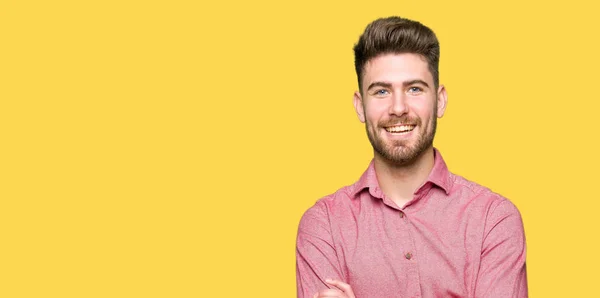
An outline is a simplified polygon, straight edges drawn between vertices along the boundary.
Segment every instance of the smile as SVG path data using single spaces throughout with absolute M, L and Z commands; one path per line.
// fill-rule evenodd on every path
M 399 125 L 395 126 L 385 127 L 385 130 L 390 133 L 399 133 L 397 134 L 406 133 L 412 131 L 416 126 L 414 125 Z

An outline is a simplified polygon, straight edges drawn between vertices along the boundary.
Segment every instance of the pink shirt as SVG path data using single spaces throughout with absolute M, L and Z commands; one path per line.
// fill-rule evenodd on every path
M 449 172 L 439 152 L 435 149 L 435 164 L 427 180 L 415 193 L 412 200 L 400 208 L 383 194 L 378 184 L 373 161 L 358 182 L 320 200 L 304 214 L 300 222 L 297 240 L 297 297 L 311 297 L 320 290 L 327 288 L 324 280 L 328 278 L 337 279 L 349 283 L 357 297 L 528 297 L 525 258 L 526 253 L 524 232 L 520 213 L 510 201 L 486 188 Z

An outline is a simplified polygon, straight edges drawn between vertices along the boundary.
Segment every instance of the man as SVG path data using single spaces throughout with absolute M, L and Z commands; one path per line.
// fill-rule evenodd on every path
M 437 118 L 443 116 L 447 102 L 446 89 L 438 82 L 439 43 L 431 29 L 417 22 L 397 17 L 376 20 L 367 26 L 354 48 L 359 90 L 354 95 L 354 104 L 359 120 L 365 124 L 368 137 L 374 150 L 374 158 L 358 182 L 321 199 L 304 214 L 300 222 L 297 240 L 297 283 L 298 297 L 527 297 L 524 232 L 520 213 L 510 201 L 484 187 L 449 172 L 439 151 L 433 147 Z

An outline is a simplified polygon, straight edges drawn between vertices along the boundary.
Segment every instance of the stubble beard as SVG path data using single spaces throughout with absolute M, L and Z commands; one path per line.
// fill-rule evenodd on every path
M 417 126 L 421 132 L 413 144 L 406 144 L 406 141 L 396 141 L 386 144 L 383 138 L 379 135 L 378 130 L 371 133 L 369 129 L 370 123 L 366 120 L 365 125 L 369 141 L 376 152 L 382 157 L 393 165 L 400 166 L 411 164 L 429 148 L 433 145 L 433 140 L 436 132 L 437 122 L 437 112 L 435 108 L 432 119 L 430 124 L 431 128 L 430 132 L 420 130 L 424 129 L 419 120 Z

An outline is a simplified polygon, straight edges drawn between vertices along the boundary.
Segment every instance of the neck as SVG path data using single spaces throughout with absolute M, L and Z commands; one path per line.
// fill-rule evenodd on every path
M 433 167 L 434 163 L 434 152 L 433 147 L 430 147 L 422 153 L 413 161 L 408 164 L 402 165 L 398 165 L 390 161 L 375 153 L 374 162 L 375 170 L 379 184 L 384 194 L 400 207 L 402 207 L 408 202 L 413 199 L 414 192 L 425 182 Z

